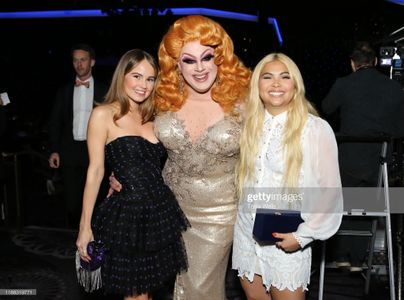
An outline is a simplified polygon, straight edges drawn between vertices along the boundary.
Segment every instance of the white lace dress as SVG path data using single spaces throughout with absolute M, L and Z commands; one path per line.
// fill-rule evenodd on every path
M 301 140 L 303 156 L 303 161 L 299 179 L 299 191 L 295 191 L 297 195 L 303 195 L 299 201 L 285 201 L 285 198 L 273 196 L 279 196 L 285 167 L 283 156 L 284 150 L 282 146 L 283 131 L 287 117 L 286 112 L 273 117 L 266 112 L 262 136 L 256 161 L 255 180 L 245 184 L 244 197 L 240 202 L 234 234 L 232 268 L 238 270 L 238 275 L 252 281 L 255 274 L 261 275 L 264 284 L 268 291 L 273 286 L 280 290 L 287 289 L 293 291 L 300 287 L 306 290 L 310 280 L 311 258 L 311 248 L 307 245 L 315 239 L 326 239 L 333 235 L 339 227 L 342 216 L 342 194 L 340 176 L 339 172 L 337 147 L 334 134 L 327 122 L 310 114 L 303 130 Z M 257 207 L 301 210 L 301 215 L 304 221 L 293 234 L 303 249 L 288 254 L 272 245 L 261 246 L 253 239 L 252 232 Z M 250 193 L 258 194 L 257 198 L 247 198 Z

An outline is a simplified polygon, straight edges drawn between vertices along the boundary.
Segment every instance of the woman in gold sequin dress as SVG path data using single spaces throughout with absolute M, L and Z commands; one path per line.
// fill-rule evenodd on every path
M 234 181 L 234 170 L 239 154 L 240 119 L 239 108 L 245 98 L 250 76 L 250 72 L 233 52 L 233 44 L 229 36 L 219 24 L 204 16 L 188 16 L 175 21 L 161 41 L 158 54 L 161 71 L 155 98 L 157 108 L 160 112 L 155 121 L 155 131 L 157 136 L 167 149 L 168 157 L 163 173 L 166 182 L 172 189 L 180 205 L 191 224 L 191 228 L 184 235 L 184 239 L 190 267 L 187 272 L 177 277 L 173 299 L 202 300 L 218 300 L 225 299 L 225 273 L 233 236 L 233 231 L 237 210 L 237 204 Z

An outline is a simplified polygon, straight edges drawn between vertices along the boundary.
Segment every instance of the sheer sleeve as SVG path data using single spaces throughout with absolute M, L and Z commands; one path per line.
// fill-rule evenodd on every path
M 303 247 L 315 239 L 325 240 L 332 236 L 338 229 L 342 220 L 343 201 L 340 175 L 339 170 L 337 146 L 334 133 L 328 123 L 320 118 L 310 116 L 307 126 L 303 133 L 302 145 L 303 151 L 303 185 L 301 191 L 303 196 L 301 214 L 304 222 L 300 224 L 297 230 L 294 234 L 299 243 Z

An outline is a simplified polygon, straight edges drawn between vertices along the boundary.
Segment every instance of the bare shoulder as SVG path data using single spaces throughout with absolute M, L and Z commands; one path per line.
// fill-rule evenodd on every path
M 104 121 L 112 119 L 114 114 L 115 114 L 116 110 L 115 106 L 111 104 L 107 104 L 105 105 L 100 105 L 95 107 L 92 112 L 92 119 L 99 119 Z
M 149 129 L 153 129 L 154 127 L 154 121 L 150 121 L 146 123 L 145 122 L 144 126 Z

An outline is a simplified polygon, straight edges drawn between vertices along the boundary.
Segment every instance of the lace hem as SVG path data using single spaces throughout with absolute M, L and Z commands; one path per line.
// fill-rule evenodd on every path
M 267 292 L 269 292 L 271 288 L 271 287 L 275 287 L 277 289 L 281 291 L 287 289 L 292 292 L 298 289 L 298 288 L 302 288 L 304 291 L 308 291 L 308 284 L 311 282 L 297 282 L 286 284 L 279 281 L 271 281 L 265 278 L 267 277 L 262 275 L 263 285 L 264 285 Z M 252 283 L 254 278 L 255 273 L 251 271 L 244 270 L 238 269 L 238 277 L 239 277 L 243 280 L 247 279 L 250 283 Z
M 310 248 L 293 253 L 285 253 L 274 247 L 266 249 L 269 253 L 261 253 L 261 257 L 252 256 L 245 251 L 236 250 L 233 254 L 233 269 L 237 269 L 239 277 L 247 279 L 249 282 L 253 282 L 255 274 L 263 276 L 262 277 L 263 284 L 268 292 L 272 286 L 280 290 L 289 289 L 287 290 L 294 291 L 300 288 L 307 292 L 310 281 L 311 257 L 311 253 Z
M 304 246 L 302 241 L 298 235 L 297 235 L 293 232 L 292 234 L 298 243 L 301 249 L 303 249 Z

